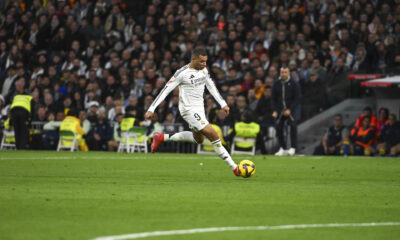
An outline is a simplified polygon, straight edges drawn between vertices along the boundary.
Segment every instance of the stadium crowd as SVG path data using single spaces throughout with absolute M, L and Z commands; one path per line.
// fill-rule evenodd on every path
M 0 108 L 2 121 L 8 118 L 8 110 L 13 98 L 17 93 L 26 92 L 32 94 L 34 105 L 32 121 L 61 122 L 71 108 L 78 111 L 90 149 L 107 150 L 107 142 L 114 140 L 115 130 L 112 123 L 120 121 L 125 112 L 129 112 L 142 122 L 144 113 L 175 71 L 190 61 L 190 53 L 196 47 L 205 47 L 208 52 L 208 68 L 220 91 L 231 109 L 231 114 L 226 117 L 218 112 L 218 107 L 212 97 L 206 96 L 205 107 L 209 119 L 220 125 L 234 125 L 245 111 L 252 111 L 256 121 L 262 125 L 273 124 L 271 104 L 271 88 L 279 76 L 279 68 L 284 65 L 291 69 L 290 77 L 301 86 L 302 102 L 294 112 L 295 119 L 303 121 L 350 96 L 348 73 L 391 73 L 399 71 L 400 59 L 400 0 L 284 0 L 242 0 L 230 1 L 208 0 L 131 1 L 123 0 L 0 0 Z M 178 110 L 178 89 L 158 107 L 158 123 L 183 123 Z

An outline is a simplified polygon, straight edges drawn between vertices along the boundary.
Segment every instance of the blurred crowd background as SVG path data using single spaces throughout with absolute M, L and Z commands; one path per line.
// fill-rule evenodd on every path
M 302 92 L 302 101 L 295 113 L 296 120 L 303 121 L 350 96 L 350 83 L 346 76 L 351 73 L 372 73 L 391 74 L 400 72 L 400 0 L 210 0 L 152 0 L 144 1 L 108 0 L 2 0 L 0 5 L 0 108 L 2 121 L 7 118 L 9 105 L 16 94 L 22 91 L 32 94 L 35 104 L 33 121 L 62 121 L 70 108 L 79 110 L 81 120 L 88 120 L 91 125 L 87 135 L 99 135 L 109 140 L 113 139 L 112 123 L 128 109 L 140 120 L 154 99 L 175 71 L 189 62 L 192 49 L 196 47 L 205 47 L 208 52 L 208 68 L 220 91 L 231 109 L 231 114 L 227 117 L 218 111 L 219 107 L 208 93 L 205 98 L 205 110 L 211 122 L 232 126 L 245 111 L 252 111 L 255 121 L 261 124 L 273 124 L 270 100 L 272 84 L 278 79 L 280 65 L 290 66 L 292 79 L 300 84 Z M 178 91 L 177 88 L 157 109 L 159 123 L 183 123 L 178 110 Z

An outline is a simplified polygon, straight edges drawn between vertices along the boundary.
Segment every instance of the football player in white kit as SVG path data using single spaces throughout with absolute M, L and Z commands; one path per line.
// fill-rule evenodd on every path
M 237 164 L 232 159 L 230 155 L 221 143 L 218 135 L 208 122 L 205 115 L 203 94 L 205 86 L 219 104 L 226 115 L 229 115 L 229 107 L 218 91 L 214 83 L 210 77 L 206 67 L 207 53 L 204 48 L 197 48 L 192 51 L 191 62 L 177 70 L 153 102 L 145 114 L 145 120 L 151 120 L 156 108 L 175 87 L 179 86 L 179 107 L 180 113 L 183 118 L 189 125 L 192 131 L 185 131 L 176 133 L 170 136 L 169 134 L 155 133 L 152 145 L 152 153 L 165 141 L 176 141 L 189 142 L 201 144 L 206 136 L 209 139 L 216 153 L 222 159 L 231 167 L 235 175 L 239 176 Z

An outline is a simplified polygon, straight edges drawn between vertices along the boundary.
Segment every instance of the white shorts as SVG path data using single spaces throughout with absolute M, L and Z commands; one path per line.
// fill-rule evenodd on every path
M 198 132 L 202 130 L 203 128 L 209 124 L 208 120 L 207 120 L 205 115 L 204 108 L 202 109 L 193 109 L 185 111 L 181 111 L 182 118 L 188 123 L 190 129 L 191 129 L 196 132 Z

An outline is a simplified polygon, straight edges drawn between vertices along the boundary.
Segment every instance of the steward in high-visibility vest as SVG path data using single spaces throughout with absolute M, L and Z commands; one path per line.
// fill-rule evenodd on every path
M 255 138 L 256 140 L 256 148 L 260 149 L 263 154 L 266 153 L 265 147 L 260 129 L 260 125 L 258 123 L 251 121 L 254 117 L 254 113 L 252 111 L 248 110 L 243 113 L 241 117 L 242 121 L 235 123 L 234 128 L 230 130 L 229 134 L 229 138 L 230 142 L 232 142 L 234 137 L 236 136 L 244 138 Z M 239 142 L 235 143 L 235 145 L 238 149 L 242 149 L 245 150 L 249 149 L 253 147 L 254 143 L 248 142 Z
M 372 147 L 373 141 L 374 143 L 375 133 L 374 129 L 370 125 L 371 118 L 368 116 L 364 116 L 362 124 L 362 127 L 358 129 L 353 133 L 352 138 L 352 139 L 354 143 L 354 154 L 357 155 L 371 155 L 374 151 Z
M 10 109 L 11 109 L 11 125 L 14 127 L 16 146 L 17 149 L 29 149 L 29 126 L 30 124 L 33 106 L 32 96 L 25 94 L 19 94 L 14 96 Z
M 88 147 L 87 146 L 84 138 L 82 137 L 85 133 L 81 125 L 81 123 L 80 119 L 76 117 L 76 114 L 74 110 L 69 110 L 68 115 L 62 122 L 60 126 L 60 132 L 63 131 L 70 131 L 74 133 L 75 133 L 77 140 L 78 145 L 81 151 L 88 151 Z M 65 141 L 66 142 L 62 143 L 63 145 L 72 144 L 72 143 Z

